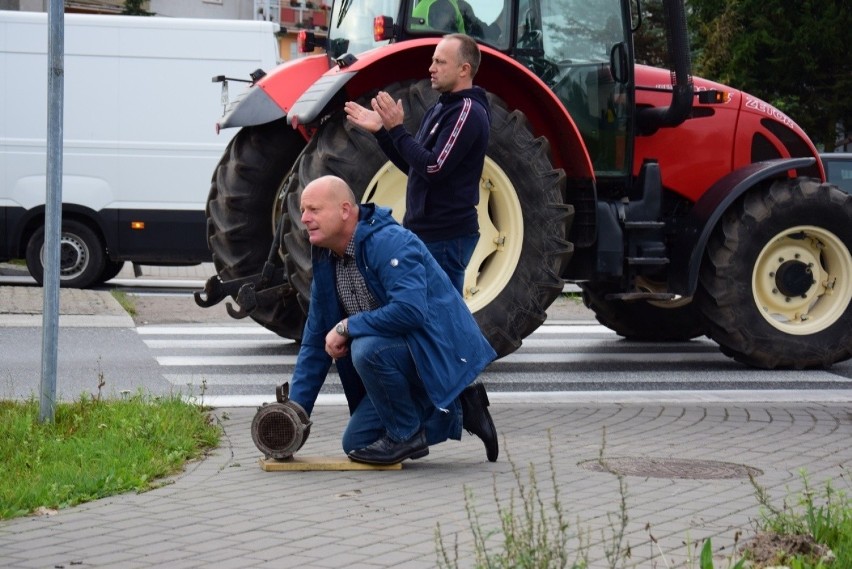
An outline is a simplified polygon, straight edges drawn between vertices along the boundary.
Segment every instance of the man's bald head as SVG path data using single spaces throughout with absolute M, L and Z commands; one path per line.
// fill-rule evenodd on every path
M 316 246 L 330 249 L 339 255 L 343 254 L 354 233 L 358 218 L 358 208 L 354 194 L 346 182 L 339 177 L 328 175 L 313 180 L 302 190 L 301 203 L 302 221 L 308 232 L 310 242 Z
M 351 204 L 356 204 L 356 199 L 351 189 L 344 180 L 336 176 L 330 175 L 326 175 L 312 181 L 307 185 L 303 191 L 303 198 L 306 193 L 315 193 L 336 204 L 347 202 Z

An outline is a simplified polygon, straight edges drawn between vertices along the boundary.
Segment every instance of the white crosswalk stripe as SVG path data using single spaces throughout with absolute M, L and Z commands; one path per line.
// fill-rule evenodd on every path
M 526 339 L 519 350 L 491 364 L 480 377 L 499 400 L 501 393 L 517 398 L 535 393 L 592 394 L 634 393 L 665 398 L 665 394 L 693 392 L 706 399 L 712 391 L 724 399 L 730 391 L 745 395 L 748 388 L 765 392 L 796 389 L 820 390 L 827 395 L 831 389 L 852 395 L 852 379 L 826 371 L 771 371 L 750 370 L 723 355 L 715 343 L 704 337 L 687 342 L 643 343 L 626 341 L 605 327 L 587 322 L 542 326 Z M 298 353 L 298 343 L 282 338 L 257 325 L 223 326 L 157 326 L 138 326 L 137 331 L 163 370 L 163 377 L 175 386 L 203 389 L 209 400 L 219 399 L 260 401 L 273 399 L 275 386 L 291 379 Z M 343 392 L 333 366 L 322 391 L 323 396 L 337 401 Z M 799 391 L 802 397 L 815 397 Z

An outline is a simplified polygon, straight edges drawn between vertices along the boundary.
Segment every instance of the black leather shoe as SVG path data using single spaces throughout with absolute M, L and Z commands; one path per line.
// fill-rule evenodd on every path
M 497 433 L 492 419 L 488 410 L 489 402 L 485 388 L 482 383 L 475 383 L 464 390 L 460 395 L 463 417 L 463 427 L 470 433 L 480 438 L 485 445 L 487 460 L 494 463 L 497 459 L 499 451 Z
M 409 458 L 416 459 L 428 455 L 429 451 L 425 435 L 425 430 L 422 430 L 406 441 L 397 443 L 385 435 L 367 447 L 348 452 L 348 457 L 353 461 L 370 464 L 383 465 L 395 464 Z

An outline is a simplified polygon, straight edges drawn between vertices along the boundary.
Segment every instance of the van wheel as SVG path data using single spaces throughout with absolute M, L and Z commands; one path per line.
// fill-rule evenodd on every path
M 87 288 L 99 282 L 105 266 L 105 248 L 100 238 L 88 226 L 76 221 L 64 221 L 60 238 L 60 286 L 70 288 Z M 30 273 L 40 286 L 44 284 L 44 267 L 43 262 L 45 253 L 44 240 L 44 227 L 40 227 L 31 237 L 26 248 L 26 263 Z
M 105 265 L 104 270 L 102 274 L 98 280 L 99 283 L 104 283 L 112 279 L 117 276 L 122 269 L 125 263 L 124 261 L 114 261 L 107 259 Z

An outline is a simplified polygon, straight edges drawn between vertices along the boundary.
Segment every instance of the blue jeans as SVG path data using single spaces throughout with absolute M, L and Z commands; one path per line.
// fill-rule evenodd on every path
M 479 233 L 452 239 L 425 243 L 427 248 L 438 263 L 447 274 L 455 288 L 463 295 L 465 269 L 471 258 L 479 239 Z
M 353 365 L 362 379 L 367 393 L 352 415 L 343 436 L 342 446 L 345 453 L 368 446 L 386 434 L 395 442 L 403 442 L 425 428 L 428 445 L 440 443 L 450 438 L 460 440 L 462 426 L 461 405 L 456 399 L 446 411 L 439 410 L 429 398 L 404 338 L 394 337 L 364 336 L 352 339 L 350 349 Z

